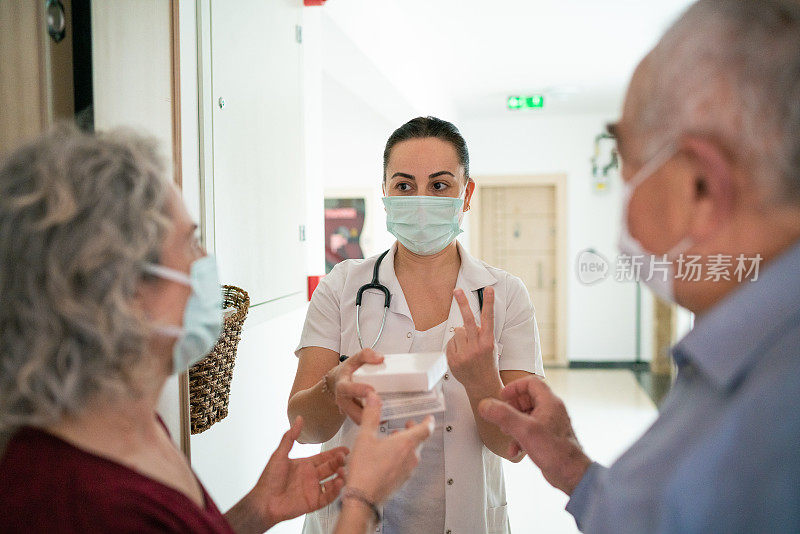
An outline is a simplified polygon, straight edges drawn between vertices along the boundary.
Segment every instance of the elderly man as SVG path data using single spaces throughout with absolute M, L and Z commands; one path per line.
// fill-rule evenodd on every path
M 480 413 L 512 435 L 554 486 L 571 496 L 567 508 L 584 532 L 689 533 L 800 532 L 800 4 L 792 0 L 701 0 L 687 11 L 637 69 L 629 88 L 621 120 L 613 128 L 618 140 L 626 186 L 622 247 L 624 253 L 654 255 L 660 265 L 671 262 L 670 276 L 656 282 L 653 289 L 697 314 L 696 327 L 673 350 L 679 376 L 654 425 L 609 469 L 590 461 L 579 446 L 563 403 L 536 377 L 513 382 L 502 394 L 507 402 L 483 400 Z M 719 257 L 761 259 L 761 268 L 740 281 L 738 276 L 679 276 L 687 256 L 701 256 L 708 263 Z

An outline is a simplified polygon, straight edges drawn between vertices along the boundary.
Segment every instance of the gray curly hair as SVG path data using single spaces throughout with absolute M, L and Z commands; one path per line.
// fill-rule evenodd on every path
M 79 414 L 88 399 L 99 392 L 133 390 L 132 375 L 146 352 L 147 329 L 130 303 L 142 278 L 142 262 L 156 261 L 170 221 L 168 200 L 170 187 L 154 140 L 124 131 L 93 135 L 62 126 L 9 155 L 0 168 L 0 452 L 14 430 L 23 425 L 47 426 L 66 415 Z
M 647 68 L 649 75 L 640 95 L 635 136 L 645 143 L 643 158 L 653 157 L 664 144 L 682 134 L 691 133 L 714 137 L 749 167 L 768 200 L 778 203 L 800 203 L 800 182 L 797 171 L 800 166 L 800 1 L 792 0 L 700 0 L 689 8 L 681 18 L 670 28 L 650 55 Z

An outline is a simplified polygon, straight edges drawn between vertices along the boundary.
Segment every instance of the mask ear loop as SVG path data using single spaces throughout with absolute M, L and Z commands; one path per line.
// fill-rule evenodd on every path
M 634 175 L 628 183 L 624 183 L 623 196 L 622 216 L 626 227 L 628 226 L 628 215 L 630 200 L 636 188 L 649 178 L 672 158 L 676 154 L 677 150 L 674 144 L 670 143 L 663 148 L 638 171 Z
M 627 190 L 632 191 L 647 179 L 649 178 L 664 165 L 677 153 L 677 149 L 672 142 L 663 148 L 637 172 L 634 177 L 626 184 Z
M 147 273 L 191 287 L 192 285 L 190 276 L 184 273 L 162 265 L 147 263 L 143 265 L 143 270 Z
M 676 154 L 678 150 L 674 143 L 670 143 L 663 148 L 637 172 L 634 176 L 625 186 L 624 212 L 625 222 L 627 228 L 627 222 L 629 203 L 634 190 L 645 181 L 652 176 Z M 685 253 L 694 243 L 691 237 L 687 236 L 682 239 L 668 251 L 663 255 L 667 258 L 671 258 Z
M 153 325 L 151 327 L 152 331 L 158 334 L 162 335 L 166 337 L 177 338 L 181 337 L 184 333 L 184 329 L 181 327 L 173 325 Z
M 142 266 L 144 271 L 155 276 L 192 287 L 191 278 L 184 273 L 162 265 L 147 263 Z M 184 330 L 182 326 L 170 325 L 151 325 L 152 332 L 168 337 L 179 338 L 184 334 Z
M 471 206 L 468 206 L 467 203 L 468 185 L 472 182 L 471 178 L 467 178 L 467 182 L 465 186 L 465 188 L 462 206 L 462 212 L 465 213 L 471 209 Z

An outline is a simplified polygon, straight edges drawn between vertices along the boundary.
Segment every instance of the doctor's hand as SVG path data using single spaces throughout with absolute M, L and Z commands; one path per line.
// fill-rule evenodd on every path
M 484 299 L 480 327 L 476 323 L 463 289 L 455 289 L 454 295 L 461 313 L 464 325 L 455 329 L 454 334 L 446 346 L 447 361 L 453 376 L 467 389 L 468 393 L 475 393 L 481 396 L 490 396 L 502 385 L 495 356 L 494 321 L 494 289 L 488 286 L 484 291 Z
M 233 507 L 226 515 L 230 522 L 238 526 L 237 532 L 263 532 L 278 522 L 290 519 L 318 509 L 332 502 L 338 495 L 344 484 L 344 466 L 348 448 L 341 447 L 306 458 L 292 459 L 288 457 L 295 441 L 300 434 L 303 423 L 302 418 L 298 417 L 290 429 L 284 435 L 278 447 L 272 455 L 254 487 L 241 502 Z
M 347 463 L 347 485 L 362 492 L 373 504 L 377 505 L 384 501 L 408 480 L 419 461 L 419 454 L 422 444 L 432 433 L 434 426 L 434 416 L 429 416 L 422 422 L 417 424 L 409 423 L 406 429 L 392 434 L 384 439 L 378 436 L 381 408 L 381 401 L 375 393 L 371 392 L 367 396 L 360 430 Z
M 491 398 L 480 401 L 479 414 L 516 440 L 510 447 L 509 455 L 514 456 L 522 449 L 541 470 L 544 477 L 553 486 L 570 496 L 592 462 L 584 453 L 576 437 L 564 404 L 541 379 L 534 375 L 514 381 L 504 388 L 501 394 L 504 401 Z
M 352 373 L 364 364 L 381 364 L 384 358 L 376 352 L 370 349 L 364 349 L 341 363 L 326 374 L 325 379 L 329 389 L 333 392 L 335 402 L 341 412 L 351 418 L 357 425 L 361 424 L 363 405 L 361 400 L 370 392 L 375 390 L 369 385 L 352 382 Z

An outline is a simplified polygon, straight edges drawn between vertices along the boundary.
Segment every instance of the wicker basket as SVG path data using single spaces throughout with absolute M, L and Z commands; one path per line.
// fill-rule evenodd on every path
M 243 324 L 248 312 L 250 301 L 247 292 L 235 286 L 223 285 L 223 308 L 235 308 L 235 312 L 225 318 L 221 336 L 209 355 L 191 367 L 189 373 L 190 420 L 191 435 L 203 432 L 227 416 L 231 382 L 237 349 Z

